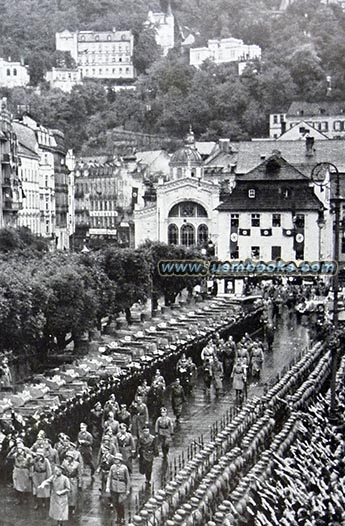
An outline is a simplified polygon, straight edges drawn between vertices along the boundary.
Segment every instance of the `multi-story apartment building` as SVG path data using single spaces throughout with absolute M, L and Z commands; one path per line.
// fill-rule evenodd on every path
M 170 49 L 174 48 L 175 36 L 175 27 L 174 16 L 171 10 L 170 2 L 166 13 L 160 12 L 155 12 L 149 11 L 147 23 L 148 27 L 152 27 L 154 29 L 156 42 L 162 49 L 163 56 L 166 56 Z
M 9 58 L 7 61 L 0 57 L 0 87 L 10 88 L 29 85 L 30 79 L 27 66 L 25 66 L 20 62 L 14 62 Z
M 68 203 L 69 187 L 69 171 L 66 165 L 66 151 L 63 131 L 43 127 L 28 115 L 24 115 L 20 122 L 34 132 L 37 143 L 39 159 L 39 169 L 40 217 L 40 233 L 45 237 L 51 237 L 55 246 L 59 249 L 68 249 L 70 245 L 70 237 L 72 233 L 70 228 L 68 215 L 69 211 Z
M 243 64 L 247 62 L 261 57 L 261 48 L 256 45 L 246 45 L 242 40 L 233 38 L 228 38 L 224 39 L 218 39 L 208 40 L 208 47 L 192 48 L 190 50 L 190 64 L 198 68 L 204 61 L 208 59 L 212 61 L 216 64 L 228 63 L 235 62 L 242 65 L 238 72 L 241 72 L 243 68 Z
M 135 156 L 115 160 L 106 156 L 78 159 L 75 169 L 75 225 L 76 229 L 75 242 L 76 247 L 86 238 L 101 238 L 111 240 L 122 246 L 133 246 L 134 240 L 133 210 L 136 203 L 143 203 L 144 187 L 142 173 L 138 168 L 138 164 Z
M 275 113 L 270 115 L 270 138 L 278 138 L 286 131 L 294 127 L 302 122 L 306 123 L 326 136 L 331 139 L 345 138 L 345 101 L 332 101 L 314 102 L 296 101 L 291 103 L 290 107 L 286 113 Z
M 33 234 L 42 235 L 40 216 L 40 176 L 39 167 L 40 157 L 38 153 L 38 145 L 34 131 L 24 124 L 17 122 L 13 122 L 13 129 L 16 134 L 18 143 L 19 172 L 18 174 L 21 181 L 22 189 L 22 207 L 18 214 L 18 226 L 28 227 Z
M 71 32 L 67 30 L 62 32 L 56 33 L 56 49 L 62 51 L 69 52 L 76 63 L 81 76 L 81 78 L 89 78 L 112 81 L 115 85 L 120 84 L 127 85 L 132 83 L 135 77 L 135 70 L 133 64 L 133 49 L 134 39 L 131 31 L 117 31 L 114 29 L 109 31 L 83 31 Z M 66 83 L 69 84 L 71 79 L 66 76 Z
M 0 194 L 0 228 L 7 227 L 14 227 L 18 225 L 18 213 L 22 206 L 22 189 L 18 171 L 18 153 L 16 133 L 13 130 L 11 116 L 7 110 L 7 102 L 5 98 L 0 101 L 0 179 L 1 183 Z

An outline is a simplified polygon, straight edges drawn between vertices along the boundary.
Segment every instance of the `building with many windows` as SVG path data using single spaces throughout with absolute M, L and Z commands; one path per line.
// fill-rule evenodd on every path
M 209 40 L 207 47 L 193 48 L 190 49 L 190 65 L 198 67 L 206 60 L 210 60 L 217 64 L 230 63 L 232 62 L 242 64 L 252 60 L 261 58 L 261 48 L 256 45 L 246 45 L 242 40 L 234 38 L 227 38 L 225 39 L 217 39 Z M 239 74 L 243 69 L 243 64 L 239 70 Z
M 7 110 L 7 102 L 5 98 L 0 101 L 0 180 L 1 184 L 0 193 L 0 228 L 9 227 L 16 227 L 18 224 L 18 213 L 22 207 L 22 199 L 23 195 L 21 181 L 19 175 L 19 170 L 18 147 L 17 138 L 13 128 L 11 116 Z
M 7 61 L 0 57 L 0 87 L 12 88 L 17 87 L 29 85 L 30 79 L 27 66 L 25 66 L 20 62 L 11 61 L 10 57 Z
M 336 139 L 345 138 L 345 102 L 341 101 L 332 101 L 314 102 L 296 101 L 291 103 L 290 107 L 286 113 L 275 113 L 270 115 L 270 138 L 277 138 L 287 131 L 302 123 L 305 123 L 316 130 L 322 133 L 330 139 Z
M 39 167 L 40 157 L 38 151 L 38 145 L 34 131 L 24 124 L 17 122 L 13 122 L 13 129 L 17 136 L 18 146 L 19 170 L 18 174 L 21 181 L 22 189 L 22 207 L 18 214 L 18 226 L 28 227 L 34 235 L 42 235 L 41 226 L 40 203 L 40 174 Z
M 222 259 L 244 260 L 248 258 L 256 260 L 270 261 L 282 258 L 286 261 L 308 260 L 312 261 L 320 259 L 321 249 L 321 242 L 318 231 L 318 222 L 324 219 L 324 205 L 318 198 L 310 184 L 310 179 L 286 161 L 280 154 L 276 153 L 271 156 L 247 173 L 236 177 L 236 185 L 230 195 L 218 207 L 219 217 L 218 226 L 219 230 L 218 253 Z
M 135 77 L 135 72 L 133 64 L 133 49 L 134 39 L 131 31 L 118 31 L 114 29 L 109 31 L 83 31 L 71 32 L 67 30 L 62 32 L 56 33 L 56 49 L 60 51 L 69 52 L 76 63 L 82 79 L 85 78 L 114 81 L 114 84 L 128 85 L 132 83 Z M 70 79 L 66 77 L 66 83 L 69 84 Z M 75 82 L 79 82 L 78 78 Z

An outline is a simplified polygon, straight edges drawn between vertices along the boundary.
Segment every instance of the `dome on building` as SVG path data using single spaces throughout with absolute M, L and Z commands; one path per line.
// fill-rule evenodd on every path
M 191 127 L 190 127 L 189 131 L 185 138 L 185 142 L 184 146 L 176 151 L 172 156 L 170 161 L 170 165 L 181 165 L 200 166 L 202 163 L 202 158 L 195 145 L 195 139 L 194 134 Z

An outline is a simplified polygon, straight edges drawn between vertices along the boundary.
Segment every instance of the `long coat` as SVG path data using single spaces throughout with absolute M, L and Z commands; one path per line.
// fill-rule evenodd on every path
M 35 494 L 37 498 L 49 498 L 50 494 L 50 488 L 47 484 L 42 487 L 39 487 L 42 483 L 51 476 L 52 472 L 50 463 L 47 458 L 36 458 L 33 463 L 32 470 L 33 496 Z
M 45 481 L 45 483 L 49 483 L 51 487 L 50 504 L 49 513 L 49 517 L 59 522 L 68 520 L 69 503 L 68 499 L 68 495 L 71 489 L 70 480 L 64 475 L 62 474 L 59 476 L 54 475 Z M 62 495 L 58 495 L 57 492 L 62 492 L 64 493 Z
M 79 461 L 74 460 L 70 463 L 67 458 L 63 462 L 61 466 L 63 469 L 64 474 L 68 477 L 70 483 L 71 489 L 68 495 L 69 506 L 75 507 L 77 505 L 78 497 L 78 488 L 82 488 L 82 467 Z
M 171 398 L 173 411 L 176 416 L 180 416 L 182 412 L 183 404 L 185 400 L 184 390 L 183 389 L 182 385 L 174 384 L 172 387 L 171 394 Z
M 13 481 L 14 488 L 18 491 L 21 492 L 31 492 L 32 487 L 30 475 L 31 475 L 31 471 L 32 457 L 26 453 L 22 454 L 15 453 L 14 458 Z
M 232 374 L 233 380 L 233 388 L 236 390 L 240 390 L 241 392 L 244 388 L 245 380 L 245 375 L 244 370 L 242 364 L 238 363 L 234 367 Z

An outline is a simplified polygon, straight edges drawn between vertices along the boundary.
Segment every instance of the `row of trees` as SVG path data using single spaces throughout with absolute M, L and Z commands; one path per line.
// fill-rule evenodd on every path
M 63 349 L 71 340 L 78 341 L 84 332 L 96 328 L 101 329 L 101 320 L 106 317 L 112 318 L 125 311 L 129 318 L 131 308 L 135 303 L 144 304 L 150 297 L 155 305 L 158 297 L 165 296 L 166 303 L 174 302 L 177 294 L 186 287 L 192 287 L 197 283 L 196 279 L 174 277 L 162 278 L 157 271 L 157 263 L 162 259 L 194 259 L 201 256 L 195 250 L 158 243 L 148 242 L 137 249 L 126 249 L 108 248 L 97 252 L 77 253 L 38 252 L 35 246 L 29 251 L 8 251 L 2 255 L 0 266 L 0 349 L 13 351 L 18 355 L 24 350 L 32 352 L 43 358 L 50 348 Z

